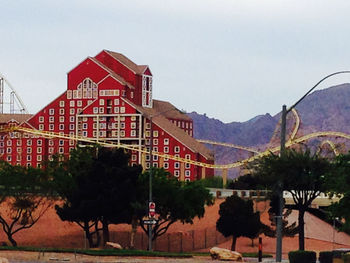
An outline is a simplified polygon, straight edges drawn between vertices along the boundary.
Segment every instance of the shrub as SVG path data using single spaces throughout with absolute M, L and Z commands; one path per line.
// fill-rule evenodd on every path
M 312 251 L 305 251 L 299 250 L 297 251 L 292 251 L 288 253 L 289 262 L 292 263 L 316 263 L 316 252 Z
M 319 259 L 320 263 L 332 263 L 333 261 L 333 252 L 331 251 L 321 251 L 319 254 Z
M 347 253 L 342 255 L 343 262 L 346 263 L 350 263 L 350 253 L 349 252 Z

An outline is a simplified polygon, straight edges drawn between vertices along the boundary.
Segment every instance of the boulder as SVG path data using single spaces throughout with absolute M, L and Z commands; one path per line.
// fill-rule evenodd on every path
M 210 254 L 213 260 L 214 259 L 230 261 L 237 261 L 242 262 L 243 260 L 242 256 L 239 252 L 228 250 L 230 249 L 226 249 L 215 247 L 214 247 L 210 249 Z
M 121 245 L 117 243 L 111 242 L 106 242 L 106 245 L 111 247 L 115 249 L 119 249 L 119 250 L 123 249 Z

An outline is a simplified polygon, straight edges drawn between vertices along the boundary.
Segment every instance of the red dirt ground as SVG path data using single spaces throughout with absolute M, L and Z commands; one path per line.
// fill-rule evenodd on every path
M 14 236 L 19 246 L 61 247 L 85 247 L 83 232 L 80 227 L 72 223 L 62 222 L 55 213 L 54 208 L 51 208 L 32 228 L 25 230 L 19 232 Z M 350 248 L 350 237 L 343 233 L 333 232 L 332 226 L 307 213 L 305 217 L 305 222 L 306 250 L 320 251 L 331 250 L 335 248 L 345 247 Z M 207 229 L 214 229 L 218 216 L 219 205 L 224 200 L 217 200 L 213 206 L 206 208 L 206 212 L 204 218 L 200 219 L 195 219 L 193 225 L 187 224 L 176 223 L 169 228 L 169 234 L 180 233 L 187 233 L 206 230 Z M 242 252 L 257 252 L 257 240 L 255 240 L 255 246 L 251 247 L 251 240 L 246 238 L 239 238 L 237 242 L 237 251 Z M 289 251 L 298 249 L 298 236 L 291 238 L 283 238 L 283 253 L 288 253 Z M 275 239 L 263 236 L 263 252 L 266 253 L 274 254 L 275 250 Z M 261 213 L 261 218 L 264 223 L 268 223 L 267 204 L 261 202 L 256 207 Z M 120 225 L 111 227 L 111 231 L 130 231 L 130 225 Z M 225 241 L 215 246 L 225 248 L 230 248 L 231 244 L 231 240 L 218 239 L 215 234 L 216 241 L 220 240 Z M 0 231 L 0 241 L 8 242 L 6 237 L 2 231 Z M 297 217 L 297 213 L 293 212 L 289 218 L 293 223 Z M 198 251 L 208 251 L 209 247 L 202 249 L 194 249 Z M 196 247 L 197 240 L 193 239 L 193 248 Z M 112 236 L 112 241 L 120 242 L 118 239 L 114 240 Z M 333 233 L 335 238 L 333 243 Z M 137 231 L 141 232 L 141 228 Z

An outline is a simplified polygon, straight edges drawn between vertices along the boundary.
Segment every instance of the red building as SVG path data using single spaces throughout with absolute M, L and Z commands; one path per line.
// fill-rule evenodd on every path
M 87 138 L 102 142 L 131 145 L 137 148 L 131 152 L 131 164 L 141 164 L 146 168 L 150 167 L 150 154 L 143 154 L 141 149 L 150 150 L 151 138 L 153 137 L 153 166 L 163 167 L 182 180 L 194 180 L 213 175 L 214 171 L 210 168 L 204 168 L 195 164 L 180 161 L 175 159 L 182 158 L 210 164 L 214 163 L 213 155 L 208 149 L 193 138 L 193 122 L 191 118 L 179 111 L 168 102 L 152 99 L 152 73 L 147 65 L 138 65 L 119 53 L 104 50 L 94 57 L 88 57 L 68 73 L 67 90 L 34 115 L 20 114 L 2 114 L 0 118 L 0 125 L 5 126 L 18 125 L 36 130 L 54 132 L 60 135 Z M 30 133 L 13 132 L 4 134 L 0 137 L 0 153 L 3 159 L 13 164 L 41 167 L 42 163 L 57 153 L 68 156 L 70 151 L 80 142 L 73 139 L 69 140 L 55 137 L 49 138 Z M 161 155 L 162 153 L 176 157 L 172 158 Z M 151 120 L 153 132 L 151 137 Z

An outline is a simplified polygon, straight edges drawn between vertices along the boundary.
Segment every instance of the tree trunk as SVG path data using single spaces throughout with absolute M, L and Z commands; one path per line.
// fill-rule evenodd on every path
M 13 247 L 17 247 L 17 243 L 13 238 L 13 237 L 12 233 L 7 233 L 8 240 L 10 241 Z
M 235 251 L 237 238 L 236 236 L 233 236 L 232 241 L 231 250 L 234 251 Z
M 85 220 L 83 227 L 83 229 L 85 233 L 85 237 L 88 241 L 89 244 L 89 248 L 92 248 L 93 246 L 93 241 L 92 236 L 90 232 L 89 226 L 89 222 L 86 222 Z
M 304 224 L 304 218 L 305 210 L 303 209 L 299 209 L 298 220 L 298 225 L 299 243 L 299 250 L 305 250 L 305 241 Z
M 107 241 L 108 242 L 110 241 L 109 238 L 108 219 L 107 221 L 104 217 L 103 219 L 102 222 L 103 238 L 104 244 L 105 246 Z
M 131 229 L 130 242 L 129 246 L 130 244 L 130 249 L 134 249 L 135 247 L 135 238 L 137 230 L 138 225 L 138 221 L 136 216 L 133 216 L 131 223 Z
M 254 247 L 254 238 L 251 238 L 251 246 Z

